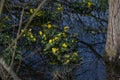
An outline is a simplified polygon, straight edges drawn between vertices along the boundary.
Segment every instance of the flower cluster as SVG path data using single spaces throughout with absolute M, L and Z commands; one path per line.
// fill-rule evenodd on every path
M 29 28 L 28 31 L 26 31 L 23 29 L 21 29 L 22 34 L 23 32 L 23 37 L 27 38 L 28 41 L 36 42 L 36 38 L 32 32 L 32 28 Z
M 43 15 L 43 11 L 39 11 L 34 15 L 38 16 L 42 16 Z M 32 7 L 29 11 L 31 15 L 32 14 L 34 13 L 36 9 L 32 9 Z
M 49 59 L 51 65 L 52 64 L 70 64 L 79 63 L 81 61 L 81 57 L 78 55 L 77 40 L 77 39 L 73 37 L 74 36 L 67 33 L 69 29 L 69 26 L 65 26 L 63 30 L 59 30 L 57 26 L 50 24 L 52 23 L 47 23 L 49 24 L 43 26 L 43 29 L 38 32 L 39 33 L 40 43 L 42 46 L 44 55 Z
M 64 10 L 62 9 L 64 8 L 60 5 L 62 4 L 58 4 L 57 10 L 60 11 Z
M 58 26 L 56 26 L 52 24 L 49 21 L 47 24 L 43 25 L 41 30 L 38 31 L 38 33 L 34 34 L 32 28 L 30 28 L 27 30 L 22 29 L 21 31 L 23 34 L 23 38 L 27 39 L 27 43 L 28 41 L 31 45 L 33 41 L 34 42 L 37 42 L 35 41 L 39 42 L 38 46 L 39 45 L 41 46 L 43 55 L 45 55 L 48 59 L 50 64 L 75 64 L 80 62 L 81 60 L 81 58 L 78 53 L 78 49 L 77 46 L 78 46 L 77 42 L 77 38 L 74 38 L 78 36 L 74 34 L 75 35 L 71 34 L 72 35 L 68 34 L 69 28 L 69 26 L 64 26 L 63 30 L 59 29 Z

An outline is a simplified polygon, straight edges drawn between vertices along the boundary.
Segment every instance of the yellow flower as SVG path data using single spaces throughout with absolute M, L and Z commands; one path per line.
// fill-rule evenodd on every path
M 43 15 L 40 13 L 42 12 L 38 12 L 34 15 L 39 16 Z
M 69 26 L 65 26 L 64 29 L 65 33 L 66 32 L 69 30 Z
M 39 31 L 39 34 L 42 35 L 43 34 L 42 31 Z
M 33 38 L 33 41 L 36 41 L 36 38 Z
M 30 9 L 30 13 L 33 13 L 34 12 L 33 9 Z
M 56 39 L 53 39 L 53 43 L 55 40 Z
M 58 33 L 57 36 L 61 36 L 61 33 Z
M 52 43 L 54 41 L 51 39 L 50 38 L 49 43 Z
M 36 16 L 41 16 L 43 14 L 39 14 Z
M 66 65 L 67 64 L 71 61 L 67 59 L 66 61 Z
M 87 5 L 89 9 L 92 5 L 92 2 L 88 1 Z
M 57 9 L 58 11 L 62 11 L 63 9 L 60 5 Z
M 62 46 L 66 48 L 68 45 L 65 43 L 63 43 Z
M 31 33 L 30 38 L 34 38 L 34 37 Z
M 31 27 L 30 29 L 29 27 L 29 31 L 32 31 Z
M 60 49 L 56 48 L 52 48 L 52 53 L 55 53 L 53 54 L 58 53 L 56 52 Z
M 78 53 L 76 52 L 72 53 L 76 56 L 78 56 Z
M 23 34 L 24 37 L 27 35 Z
M 53 26 L 50 24 L 48 24 L 47 27 L 50 28 Z
M 25 32 L 24 29 L 21 29 L 21 32 Z
M 45 38 L 46 36 L 44 33 L 43 37 Z
M 59 40 L 59 38 L 57 37 L 53 38 L 56 40 Z
M 47 40 L 46 35 L 47 34 L 43 34 L 44 41 L 45 40 Z

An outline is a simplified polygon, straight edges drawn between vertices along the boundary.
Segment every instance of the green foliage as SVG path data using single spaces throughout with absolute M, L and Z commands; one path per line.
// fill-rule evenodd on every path
M 8 46 L 8 43 L 9 45 L 12 41 L 11 35 L 10 37 L 8 33 L 3 33 L 1 34 L 0 35 L 0 44 L 4 46 L 2 47 Z
M 23 27 L 26 23 L 27 18 L 28 18 L 34 13 L 36 9 L 36 5 L 34 4 L 26 6 L 25 5 L 25 9 L 23 17 L 23 21 L 24 23 L 22 25 L 21 32 L 24 32 L 24 34 L 23 34 L 21 39 L 20 40 L 19 39 L 17 44 L 18 48 L 16 48 L 16 52 L 15 59 L 20 59 L 21 57 L 21 52 L 23 51 L 19 51 L 19 48 L 28 49 L 32 51 L 32 47 L 37 45 L 34 44 L 39 43 L 37 47 L 41 47 L 43 49 L 39 52 L 44 55 L 50 60 L 50 64 L 75 64 L 80 62 L 81 61 L 81 57 L 79 55 L 77 38 L 79 37 L 68 33 L 69 29 L 69 27 L 68 26 L 64 26 L 64 29 L 60 29 L 59 26 L 55 26 L 58 24 L 60 24 L 61 19 L 62 21 L 61 14 L 62 14 L 66 11 L 65 10 L 69 11 L 72 14 L 79 14 L 85 16 L 91 16 L 92 12 L 98 9 L 105 11 L 107 6 L 107 0 L 98 0 L 98 5 L 96 5 L 96 2 L 92 0 L 84 0 L 80 2 L 76 1 L 72 1 L 68 4 L 65 4 L 64 0 L 63 3 L 59 1 L 57 3 L 55 2 L 54 1 L 44 6 L 43 8 L 36 13 L 34 18 L 31 23 L 29 28 L 25 31 L 23 29 Z M 14 20 L 18 20 L 18 23 L 16 24 L 19 24 L 20 15 L 21 7 L 19 6 L 11 8 L 7 8 L 12 10 L 10 10 L 10 11 L 5 8 L 4 12 L 4 16 L 0 21 L 0 26 L 1 24 L 0 30 L 3 30 L 8 28 L 10 26 L 7 24 L 10 20 L 11 21 L 10 23 L 14 22 Z M 6 45 L 7 46 L 12 42 L 13 38 L 12 36 L 8 36 L 12 34 L 13 35 L 12 33 L 7 33 L 10 31 L 6 31 L 5 34 L 1 32 L 0 35 L 0 44 Z M 107 29 L 103 28 L 95 29 L 96 28 L 85 27 L 86 33 L 91 33 L 89 34 L 95 35 L 99 33 L 105 33 Z M 7 62 L 10 63 L 12 56 L 11 56 L 14 50 L 13 47 L 15 46 L 13 46 L 10 51 L 6 52 L 5 53 L 4 55 L 7 60 L 8 58 Z M 37 27 L 41 27 L 39 32 L 33 30 Z M 17 33 L 18 25 L 14 30 L 14 34 L 16 34 Z M 10 0 L 6 3 L 8 4 L 12 4 Z M 49 7 L 50 4 L 52 4 L 55 6 L 53 7 Z M 9 15 L 7 15 L 7 12 L 9 12 Z M 24 44 L 22 43 L 24 40 Z M 9 58 L 6 57 L 9 56 Z M 10 18 L 11 16 L 11 20 Z M 25 19 L 25 23 L 24 21 Z M 11 31 L 13 31 L 12 29 Z M 15 35 L 14 37 L 16 37 Z M 12 19 L 13 18 L 15 19 Z M 34 33 L 35 32 L 37 33 Z M 10 54 L 7 54 L 8 53 Z
M 84 1 L 82 2 L 72 2 L 69 6 L 69 8 L 73 10 L 74 13 L 83 15 L 90 14 L 93 10 L 94 5 L 95 6 L 93 2 L 89 1 Z
M 98 6 L 101 10 L 106 11 L 106 10 L 108 6 L 108 0 L 98 0 Z
M 30 42 L 33 43 L 33 40 L 34 42 L 39 41 L 37 39 L 41 40 L 39 42 L 39 45 L 40 43 L 42 49 L 41 53 L 47 57 L 51 65 L 52 64 L 75 64 L 80 62 L 81 60 L 81 58 L 78 53 L 77 42 L 77 36 L 71 35 L 66 32 L 70 29 L 69 28 L 68 26 L 65 26 L 63 30 L 58 30 L 60 29 L 56 26 L 51 24 L 52 23 L 47 23 L 49 24 L 46 24 L 42 26 L 44 28 L 38 32 L 39 34 L 39 36 L 32 36 L 35 34 L 32 34 L 32 29 L 30 29 L 25 32 L 22 30 L 20 31 L 24 32 L 23 37 L 27 39 L 29 43 Z M 35 38 L 36 39 L 35 41 L 33 39 Z
M 2 54 L 5 59 L 7 64 L 10 64 L 13 57 L 14 49 L 10 49 L 9 51 L 6 51 L 2 53 Z M 15 59 L 14 65 L 19 63 L 19 62 L 22 58 L 22 52 L 18 49 L 16 47 L 15 54 L 14 61 Z
M 8 65 L 9 64 L 10 64 L 12 57 L 12 56 L 14 52 L 14 46 L 9 50 L 8 51 L 4 51 L 5 48 L 12 42 L 13 38 L 7 33 L 4 33 L 0 35 L 0 44 L 3 48 L 2 52 L 3 50 L 3 52 L 0 53 L 0 55 L 2 55 L 5 59 Z M 23 54 L 21 52 L 17 47 L 16 45 L 15 50 L 16 48 L 15 53 L 15 57 L 14 58 L 16 62 L 20 60 L 21 60 L 22 56 L 21 54 Z

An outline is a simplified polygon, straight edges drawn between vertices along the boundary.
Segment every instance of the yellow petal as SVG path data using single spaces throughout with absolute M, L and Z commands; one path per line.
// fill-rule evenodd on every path
M 66 48 L 68 46 L 66 45 L 68 44 L 64 43 L 61 45 Z
M 54 42 L 50 39 L 49 42 L 50 43 Z
M 25 32 L 23 28 L 21 31 L 21 32 Z
M 58 7 L 57 9 L 58 11 L 62 11 L 64 9 L 62 7 Z
M 39 31 L 39 34 L 42 35 L 43 34 L 42 31 Z
M 32 31 L 31 27 L 30 29 L 29 27 L 29 31 Z
M 51 28 L 53 26 L 50 24 L 48 24 L 48 28 Z
M 33 41 L 36 41 L 36 38 L 33 38 Z
M 30 9 L 30 13 L 33 13 L 33 9 Z

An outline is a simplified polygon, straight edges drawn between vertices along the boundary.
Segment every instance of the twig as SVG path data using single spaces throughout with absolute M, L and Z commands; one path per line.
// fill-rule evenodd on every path
M 22 21 L 24 12 L 24 8 L 23 7 L 20 19 L 19 28 L 18 27 L 17 38 L 19 36 L 21 27 L 22 25 Z M 16 49 L 17 42 L 16 40 L 14 47 L 14 49 L 11 62 L 10 67 L 12 67 L 14 61 Z
M 11 76 L 14 80 L 21 80 L 11 68 L 11 67 L 6 64 L 5 60 L 1 57 L 0 58 L 0 63 L 3 67 Z
M 5 0 L 1 0 L 0 4 L 1 2 L 0 7 L 0 17 L 3 9 L 3 8 Z

